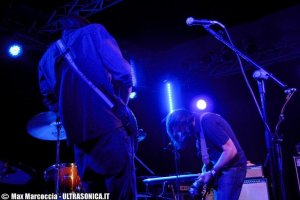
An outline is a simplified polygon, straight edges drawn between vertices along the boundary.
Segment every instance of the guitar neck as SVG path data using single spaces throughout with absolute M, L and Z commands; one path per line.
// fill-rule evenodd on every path
M 150 185 L 165 183 L 166 182 L 171 183 L 175 183 L 177 180 L 181 182 L 188 181 L 194 181 L 200 175 L 198 174 L 185 174 L 183 175 L 168 176 L 164 177 L 148 178 L 143 180 L 143 183 Z

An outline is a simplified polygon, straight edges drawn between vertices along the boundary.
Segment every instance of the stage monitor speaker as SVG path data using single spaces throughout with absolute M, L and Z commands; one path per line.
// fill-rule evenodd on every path
M 252 179 L 254 178 L 244 179 L 244 184 L 243 184 L 241 193 L 239 199 L 240 200 L 269 200 L 269 197 L 267 179 L 265 178 L 260 178 Z

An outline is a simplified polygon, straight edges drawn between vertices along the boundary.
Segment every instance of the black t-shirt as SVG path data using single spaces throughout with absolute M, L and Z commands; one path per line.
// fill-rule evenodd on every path
M 226 120 L 219 115 L 214 113 L 207 113 L 203 116 L 202 121 L 202 128 L 206 142 L 207 149 L 211 162 L 216 163 L 220 156 L 223 150 L 222 149 L 222 145 L 223 145 L 227 142 L 229 138 L 232 140 L 235 145 L 237 149 L 237 155 L 223 168 L 235 167 L 246 166 L 247 160 L 247 159 L 242 148 L 237 139 L 235 134 L 230 125 Z

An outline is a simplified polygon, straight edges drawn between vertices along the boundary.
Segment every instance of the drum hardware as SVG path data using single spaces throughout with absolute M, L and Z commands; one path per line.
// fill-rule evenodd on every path
M 29 134 L 35 138 L 43 140 L 50 141 L 65 140 L 66 138 L 66 134 L 64 129 L 62 126 L 58 116 L 55 112 L 50 111 L 48 112 L 43 112 L 36 115 L 31 119 L 29 121 L 27 124 L 26 128 Z
M 60 141 L 66 139 L 66 134 L 61 122 L 58 114 L 54 112 L 50 111 L 48 112 L 43 112 L 36 115 L 27 123 L 27 130 L 31 136 L 32 136 L 38 139 L 50 141 L 56 141 L 56 159 L 55 166 L 57 166 L 57 170 L 55 170 L 56 174 L 54 179 L 55 183 L 55 193 L 59 195 L 60 185 L 60 163 Z
M 55 164 L 47 168 L 44 172 L 44 178 L 48 191 L 46 192 L 54 192 L 54 190 L 58 193 L 56 194 L 75 192 L 82 192 L 82 187 L 80 177 L 79 178 L 77 167 L 75 163 L 62 163 L 57 165 Z

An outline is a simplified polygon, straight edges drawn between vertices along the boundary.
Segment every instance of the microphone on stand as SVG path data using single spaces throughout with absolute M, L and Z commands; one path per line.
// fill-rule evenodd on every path
M 297 91 L 297 89 L 295 88 L 289 88 L 283 91 L 285 92 L 283 93 L 290 94 Z
M 208 26 L 216 24 L 220 25 L 223 28 L 225 28 L 225 26 L 219 22 L 214 20 L 200 19 L 196 19 L 192 17 L 188 17 L 186 20 L 186 24 L 189 26 L 197 25 Z
M 263 79 L 267 80 L 270 76 L 265 70 L 259 69 L 261 70 L 256 70 L 253 74 L 253 78 L 257 80 L 262 79 Z

